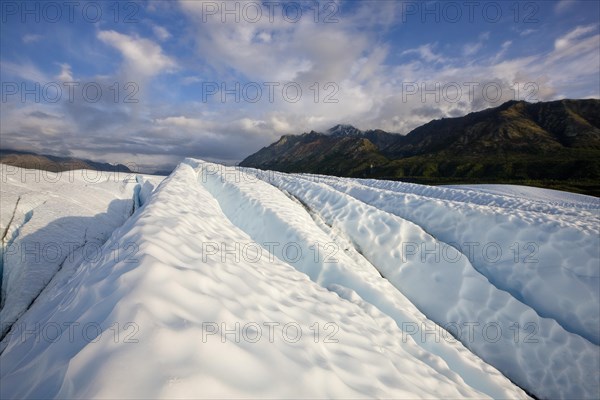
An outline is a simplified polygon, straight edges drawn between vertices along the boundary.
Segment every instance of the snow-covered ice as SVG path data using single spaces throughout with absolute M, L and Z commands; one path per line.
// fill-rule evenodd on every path
M 115 229 L 123 224 L 134 210 L 134 193 L 145 184 L 147 193 L 162 177 L 142 176 L 126 173 L 79 170 L 56 173 L 39 170 L 31 170 L 0 164 L 2 195 L 0 199 L 0 230 L 3 234 L 0 270 L 2 286 L 0 297 L 0 338 L 4 335 L 13 322 L 26 310 L 35 298 L 61 268 L 69 269 L 81 263 L 82 259 L 94 259 L 100 255 L 101 247 Z
M 166 181 L 136 175 L 126 183 L 113 178 L 93 185 L 2 185 L 2 228 L 9 225 L 16 200 L 26 192 L 31 200 L 10 222 L 15 244 L 27 228 L 34 234 L 73 214 L 68 198 L 88 205 L 87 224 L 79 224 L 77 241 L 85 229 L 104 232 L 97 258 L 76 257 L 68 268 L 52 264 L 37 268 L 10 262 L 14 273 L 20 268 L 35 280 L 39 295 L 0 344 L 0 398 L 197 398 L 201 397 L 338 398 L 528 398 L 523 389 L 541 398 L 598 398 L 600 394 L 598 226 L 600 203 L 594 198 L 520 187 L 432 187 L 402 183 L 290 174 L 226 167 L 187 158 Z M 44 240 L 65 243 L 73 238 L 56 227 Z M 12 277 L 5 286 L 18 301 L 27 302 L 27 292 L 20 298 Z M 502 250 L 502 256 L 480 253 L 487 242 Z M 466 254 L 464 243 L 479 242 L 478 253 Z M 510 249 L 514 243 L 538 245 L 533 256 L 527 248 Z M 121 209 L 109 207 L 115 199 L 127 202 Z M 46 209 L 43 201 L 56 196 L 58 202 Z
M 350 242 L 337 235 L 323 223 L 315 224 L 311 216 L 298 201 L 294 201 L 273 186 L 245 175 L 236 182 L 229 182 L 227 174 L 212 170 L 210 164 L 198 164 L 201 173 L 200 179 L 219 202 L 223 211 L 231 221 L 247 233 L 256 242 L 271 245 L 273 255 L 288 259 L 290 264 L 324 287 L 347 287 L 393 319 L 399 327 L 412 330 L 421 329 L 435 332 L 435 324 L 430 321 L 399 291 L 379 274 L 376 268 L 355 249 Z M 420 331 L 416 341 L 419 346 L 440 357 L 468 384 L 496 398 L 514 397 L 519 394 L 506 391 L 506 383 L 496 371 L 468 352 L 466 348 L 456 341 L 420 340 Z M 283 245 L 292 243 L 300 249 L 297 256 L 285 256 Z
M 598 375 L 600 368 L 597 346 L 579 335 L 566 331 L 556 320 L 540 317 L 533 309 L 505 291 L 498 289 L 472 266 L 468 257 L 462 255 L 453 247 L 441 242 L 417 225 L 383 210 L 405 209 L 394 195 L 378 201 L 386 192 L 373 190 L 373 197 L 362 196 L 366 190 L 354 190 L 354 183 L 333 178 L 323 178 L 329 185 L 309 179 L 273 173 L 257 174 L 297 197 L 312 209 L 317 210 L 327 223 L 345 233 L 378 270 L 431 319 L 458 334 L 465 345 L 523 387 L 541 396 L 589 397 L 598 392 Z M 586 317 L 593 321 L 597 316 L 598 303 L 587 303 L 591 314 Z M 329 186 L 342 188 L 351 187 L 348 191 L 366 202 L 362 202 Z M 557 378 L 552 371 L 560 371 L 567 383 Z M 561 282 L 567 290 L 570 282 L 566 279 Z M 439 215 L 430 210 L 429 214 L 433 219 Z M 472 327 L 471 336 L 464 330 Z M 377 204 L 381 209 L 366 204 Z M 564 297 L 573 296 L 566 291 Z M 519 233 L 517 226 L 512 233 Z
M 556 207 L 568 207 L 588 209 L 596 209 L 600 208 L 600 199 L 590 196 L 556 190 L 517 185 L 483 184 L 477 185 L 444 186 L 444 187 L 471 192 L 471 197 L 476 197 L 474 192 L 488 193 L 494 195 L 500 195 L 503 203 L 507 203 L 512 197 L 515 201 L 520 199 L 523 203 L 528 202 L 528 203 L 537 202 L 541 205 L 545 204 Z
M 540 316 L 555 319 L 564 329 L 577 334 L 598 345 L 600 340 L 600 202 L 587 196 L 569 195 L 566 199 L 577 198 L 582 208 L 571 207 L 572 203 L 559 202 L 553 205 L 543 204 L 542 208 L 552 208 L 542 212 L 539 200 L 497 196 L 486 196 L 485 200 L 476 193 L 471 200 L 465 199 L 463 190 L 436 188 L 436 197 L 406 191 L 406 184 L 380 181 L 354 181 L 321 177 L 331 186 L 373 206 L 413 222 L 438 239 L 466 254 L 466 258 L 493 284 L 533 308 Z M 547 193 L 542 189 L 540 197 Z M 528 192 L 536 192 L 531 187 Z

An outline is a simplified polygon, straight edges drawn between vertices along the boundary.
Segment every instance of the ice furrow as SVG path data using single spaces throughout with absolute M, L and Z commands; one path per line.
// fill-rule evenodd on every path
M 335 229 L 321 218 L 318 213 L 313 210 L 299 199 L 293 195 L 284 190 L 281 191 L 291 199 L 301 205 L 308 213 L 316 225 L 344 251 L 358 264 L 365 263 L 370 267 L 366 269 L 373 269 L 377 271 L 381 278 L 385 278 L 377 268 L 368 262 L 364 256 L 360 247 L 349 238 L 341 231 Z
M 440 246 L 438 251 L 437 247 L 433 249 L 433 253 L 447 254 L 447 249 L 451 248 L 456 251 L 457 256 L 451 256 L 451 260 L 458 259 L 463 259 L 468 260 L 476 271 L 493 286 L 498 290 L 502 291 L 513 297 L 518 301 L 533 309 L 534 312 L 540 317 L 550 319 L 555 319 L 551 316 L 545 315 L 540 315 L 537 310 L 521 298 L 515 295 L 514 291 L 507 290 L 500 284 L 491 277 L 481 272 L 480 268 L 474 266 L 468 254 L 463 251 L 456 243 L 450 242 L 447 243 L 439 238 L 433 233 L 428 231 L 426 227 L 420 225 L 416 222 L 409 219 L 402 218 L 396 214 L 392 214 L 399 218 L 416 226 L 428 235 L 432 237 L 436 243 Z M 336 188 L 335 180 L 330 177 L 327 177 L 328 179 L 327 183 L 331 188 L 331 189 L 344 195 L 344 192 Z M 360 197 L 352 196 L 358 201 L 367 205 L 371 205 L 367 202 L 366 204 Z M 311 181 L 313 181 L 302 174 L 299 178 Z M 355 248 L 360 249 L 360 245 L 353 242 L 350 240 Z M 425 250 L 421 250 L 421 256 L 428 251 L 426 247 Z M 382 271 L 378 272 L 384 276 Z M 556 324 L 561 322 L 555 320 Z M 570 333 L 578 334 L 575 331 Z
M 580 208 L 563 204 L 555 205 L 514 198 L 510 196 L 492 195 L 494 200 L 484 201 L 478 200 L 478 196 L 485 194 L 466 190 L 425 186 L 393 181 L 384 181 L 368 179 L 358 179 L 340 178 L 329 176 L 302 174 L 298 176 L 310 181 L 355 188 L 367 188 L 377 191 L 393 193 L 399 197 L 406 197 L 412 201 L 423 200 L 431 201 L 449 208 L 491 214 L 520 219 L 529 224 L 543 224 L 551 222 L 561 227 L 569 227 L 583 232 L 600 234 L 600 201 L 595 201 L 595 204 L 585 204 Z M 419 188 L 413 190 L 413 185 Z
M 462 247 L 467 247 L 471 244 L 469 260 L 473 266 L 498 288 L 507 292 L 532 308 L 541 316 L 554 319 L 567 331 L 579 335 L 595 344 L 600 344 L 600 256 L 597 250 L 600 246 L 600 234 L 567 226 L 561 227 L 548 216 L 542 220 L 528 221 L 525 213 L 522 220 L 478 206 L 459 207 L 447 202 L 406 194 L 401 194 L 341 180 L 327 179 L 326 184 L 357 199 L 417 224 L 444 242 L 457 244 Z M 568 297 L 555 296 L 556 292 L 566 290 L 570 293 Z M 486 246 L 498 253 L 490 255 L 481 250 Z M 586 226 L 591 222 L 584 220 Z M 476 244 L 479 251 L 474 250 Z
M 467 254 L 462 251 L 462 249 L 451 242 L 447 243 L 440 239 L 434 234 L 430 232 L 424 227 L 413 221 L 406 219 L 394 214 L 391 214 L 405 221 L 415 225 L 425 233 L 433 238 L 436 244 L 440 246 L 439 250 L 433 250 L 436 252 L 447 254 L 447 249 L 451 248 L 456 251 L 457 256 L 452 256 L 451 258 L 463 259 L 471 261 Z M 506 293 L 511 296 L 515 294 L 507 290 L 496 284 L 496 282 L 480 272 L 478 268 L 473 268 L 486 280 L 497 289 Z M 359 253 L 363 254 L 360 248 L 360 244 L 356 243 L 350 238 L 349 240 Z M 338 190 L 334 185 L 330 184 L 331 189 L 343 194 L 345 192 Z M 552 317 L 541 315 L 534 309 L 534 310 L 538 316 L 552 319 Z M 530 307 L 531 306 L 527 304 L 518 297 L 517 300 L 525 304 Z M 305 175 L 300 175 L 299 179 L 307 179 Z M 380 270 L 379 272 L 383 278 L 385 274 Z M 360 202 L 363 203 L 361 199 L 353 197 Z M 309 183 L 312 179 L 308 179 Z M 367 202 L 363 204 L 369 205 Z M 423 253 L 427 253 L 426 249 Z M 306 204 L 305 207 L 309 207 Z
M 6 226 L 2 236 L 2 242 L 4 242 L 8 232 L 14 219 L 16 211 L 17 211 L 19 203 L 21 199 L 21 196 L 18 196 L 17 200 L 14 207 L 12 214 Z
M 581 201 L 559 201 L 537 200 L 529 198 L 525 199 L 514 194 L 499 194 L 486 192 L 485 189 L 475 190 L 471 188 L 446 186 L 430 186 L 397 181 L 370 179 L 362 179 L 340 178 L 323 175 L 307 174 L 299 174 L 299 176 L 308 177 L 314 181 L 326 181 L 337 180 L 347 182 L 353 181 L 362 185 L 406 194 L 412 194 L 425 197 L 468 204 L 501 208 L 509 212 L 519 210 L 579 218 L 598 218 L 598 211 L 600 211 L 600 199 L 589 196 L 572 194 L 573 197 L 581 198 Z M 566 192 L 557 192 L 565 196 Z M 547 190 L 552 193 L 555 191 Z
M 69 174 L 47 174 L 43 180 L 34 175 L 33 183 L 24 179 L 30 171 L 1 168 L 3 183 L 2 207 L 11 199 L 20 199 L 7 227 L 2 249 L 2 306 L 0 310 L 0 337 L 4 337 L 21 315 L 28 310 L 65 264 L 71 264 L 76 259 L 89 258 L 94 259 L 102 256 L 102 245 L 114 230 L 130 216 L 133 205 L 133 185 L 123 185 L 116 175 L 109 173 L 95 176 L 92 182 L 74 171 Z M 3 213 L 3 219 L 8 220 L 9 213 Z
M 399 329 L 412 329 L 416 327 L 431 331 L 442 330 L 416 309 L 397 289 L 381 276 L 380 271 L 359 254 L 353 252 L 352 246 L 339 247 L 342 243 L 326 233 L 315 220 L 321 217 L 308 205 L 302 206 L 303 199 L 292 201 L 288 196 L 297 197 L 295 193 L 289 195 L 267 183 L 257 180 L 253 175 L 245 175 L 235 182 L 228 181 L 226 174 L 217 173 L 214 165 L 206 163 L 197 165 L 199 180 L 219 203 L 221 208 L 230 221 L 245 232 L 258 243 L 271 243 L 270 249 L 274 249 L 273 243 L 280 243 L 280 248 L 292 243 L 300 249 L 301 258 L 291 260 L 280 253 L 273 254 L 307 275 L 314 281 L 326 289 L 331 285 L 339 285 L 350 288 L 369 303 L 391 318 Z M 403 342 L 412 341 L 432 355 L 431 366 L 439 369 L 440 362 L 449 366 L 468 385 L 494 398 L 520 397 L 524 395 L 497 371 L 472 354 L 459 341 L 428 341 L 404 332 L 402 336 Z M 326 247 L 338 250 L 333 254 L 327 253 Z M 317 246 L 321 249 L 321 253 L 314 253 Z M 334 232 L 344 234 L 333 227 Z M 316 213 L 315 217 L 311 217 L 310 213 Z
M 37 303 L 22 321 L 29 327 L 34 324 L 61 324 L 71 320 L 83 326 L 92 322 L 99 324 L 104 333 L 92 342 L 77 336 L 75 340 L 37 341 L 32 336 L 23 341 L 14 336 L 0 357 L 1 397 L 110 398 L 241 397 L 382 398 L 482 398 L 486 395 L 465 384 L 443 363 L 437 363 L 411 341 L 402 344 L 396 339 L 402 332 L 392 324 L 374 323 L 381 318 L 323 288 L 279 259 L 235 262 L 207 256 L 204 245 L 208 243 L 249 244 L 250 237 L 230 222 L 213 196 L 201 185 L 188 160 L 177 169 L 144 207 L 115 232 L 106 247 L 118 248 L 134 240 L 142 252 L 133 264 L 110 257 L 82 265 L 68 284 L 43 294 L 44 300 Z M 233 335 L 223 336 L 222 323 L 230 330 L 236 324 L 257 324 L 271 321 L 281 324 L 273 330 L 276 340 L 237 340 Z M 326 343 L 312 339 L 310 327 L 334 322 L 338 328 L 337 340 Z M 129 322 L 138 325 L 136 343 L 116 341 L 110 327 Z M 292 321 L 305 334 L 295 342 L 281 340 L 284 324 Z M 207 339 L 207 323 L 217 327 Z M 131 360 L 138 361 L 132 369 Z
M 323 183 L 316 183 L 290 175 L 269 173 L 270 182 L 300 198 L 330 224 L 342 230 L 362 247 L 368 260 L 379 269 L 426 315 L 444 327 L 453 327 L 470 324 L 481 329 L 474 337 L 460 337 L 464 344 L 485 360 L 499 369 L 512 380 L 538 397 L 594 397 L 600 389 L 600 359 L 597 346 L 582 338 L 563 329 L 556 321 L 539 317 L 533 309 L 493 286 L 465 258 L 452 262 L 436 259 L 435 254 L 407 258 L 401 243 L 422 243 L 430 248 L 434 247 L 435 239 L 425 233 L 419 226 L 362 202 Z M 520 335 L 526 335 L 532 326 L 536 328 L 535 343 L 528 343 L 520 336 L 516 341 L 511 333 L 515 326 Z M 570 385 L 561 384 L 549 371 L 560 371 Z M 486 328 L 494 325 L 498 337 L 488 337 Z
M 21 231 L 26 224 L 30 221 L 35 211 L 32 209 L 24 213 L 18 224 L 14 224 L 14 219 L 18 211 L 18 206 L 23 196 L 19 196 L 16 203 L 11 217 L 6 227 L 1 241 L 0 258 L 0 311 L 3 308 L 6 300 L 6 293 L 7 289 L 4 285 L 4 280 L 3 278 L 4 274 L 5 254 L 7 249 L 11 247 L 16 239 L 18 238 Z M 3 336 L 5 330 L 3 325 L 0 329 L 0 336 Z
M 403 186 L 392 192 L 344 179 L 315 177 L 236 169 L 187 158 L 150 197 L 154 185 L 139 175 L 131 185 L 117 179 L 105 179 L 90 185 L 85 180 L 42 182 L 25 185 L 13 175 L 3 187 L 1 220 L 13 220 L 7 238 L 14 232 L 19 213 L 11 218 L 12 205 L 27 191 L 26 206 L 47 200 L 20 231 L 15 243 L 79 242 L 106 240 L 98 257 L 84 258 L 83 246 L 60 263 L 58 271 L 0 343 L 0 398 L 241 398 L 526 398 L 529 393 L 540 398 L 597 398 L 600 391 L 600 347 L 563 328 L 556 320 L 540 317 L 534 308 L 518 301 L 520 293 L 541 289 L 549 300 L 546 264 L 533 265 L 531 275 L 514 275 L 506 282 L 516 290 L 511 293 L 499 289 L 471 263 L 464 246 L 452 247 L 447 238 L 491 240 L 511 233 L 518 241 L 537 231 L 537 240 L 557 246 L 594 232 L 585 210 L 552 209 L 549 201 L 528 202 L 515 197 L 503 204 L 504 197 L 461 193 L 461 201 L 452 201 L 455 191 Z M 578 242 L 580 255 L 567 251 L 557 256 L 580 280 L 592 279 L 600 273 L 579 260 L 597 260 L 597 250 L 586 240 Z M 28 269 L 15 299 L 26 299 L 54 266 L 48 263 Z M 555 298 L 580 305 L 581 295 L 570 293 L 573 276 L 560 280 Z M 446 251 L 458 256 L 451 262 L 439 255 Z M 533 221 L 542 222 L 536 231 L 531 228 Z M 575 309 L 573 314 L 580 318 L 585 310 Z M 533 199 L 551 195 L 533 192 Z M 423 248 L 404 247 L 412 242 Z M 549 206 L 548 216 L 539 211 Z

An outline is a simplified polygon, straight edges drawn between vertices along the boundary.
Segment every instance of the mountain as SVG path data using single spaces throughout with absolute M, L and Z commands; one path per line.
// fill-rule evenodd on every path
M 328 135 L 335 136 L 358 136 L 362 135 L 362 131 L 356 128 L 351 125 L 345 124 L 339 124 L 331 128 L 326 132 Z
M 522 101 L 510 101 L 498 107 L 469 114 L 464 117 L 436 120 L 430 122 L 414 130 L 383 150 L 390 158 L 400 158 L 418 155 L 438 153 L 449 155 L 467 156 L 513 154 L 535 154 L 554 153 L 565 148 L 589 148 L 600 149 L 600 100 L 564 100 L 545 103 L 529 103 Z
M 101 171 L 124 172 L 128 173 L 132 172 L 128 167 L 122 164 L 113 164 L 97 162 L 85 159 L 70 157 L 63 157 L 48 155 L 42 155 L 31 152 L 4 149 L 0 149 L 0 163 L 14 166 L 22 168 L 43 170 L 55 172 L 59 172 L 73 170 L 85 169 Z
M 346 136 L 328 135 L 312 131 L 298 136 L 292 135 L 285 135 L 277 142 L 245 159 L 240 165 L 289 172 L 318 172 L 332 175 L 359 173 L 367 166 L 374 164 L 381 165 L 387 163 L 387 159 L 381 154 L 378 147 L 364 135 Z
M 509 101 L 498 107 L 472 113 L 462 117 L 434 120 L 413 130 L 405 136 L 378 130 L 361 131 L 349 125 L 337 125 L 324 133 L 312 132 L 299 135 L 286 135 L 276 142 L 243 160 L 241 166 L 289 172 L 307 172 L 352 177 L 364 177 L 388 179 L 400 179 L 422 183 L 525 183 L 599 195 L 600 187 L 597 183 L 600 175 L 600 99 L 529 103 L 524 101 Z

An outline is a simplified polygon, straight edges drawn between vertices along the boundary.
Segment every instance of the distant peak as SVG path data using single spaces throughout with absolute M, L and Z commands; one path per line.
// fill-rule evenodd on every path
M 326 134 L 333 136 L 355 136 L 360 135 L 364 132 L 348 124 L 339 124 L 327 130 Z
M 525 101 L 521 100 L 509 100 L 505 102 L 499 107 L 502 109 L 508 108 L 518 104 L 529 104 Z

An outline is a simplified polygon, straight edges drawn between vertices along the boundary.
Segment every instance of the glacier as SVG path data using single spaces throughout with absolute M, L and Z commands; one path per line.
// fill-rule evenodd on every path
M 513 186 L 430 187 L 405 183 L 283 173 L 225 166 L 186 158 L 167 179 L 140 175 L 118 179 L 109 174 L 96 181 L 50 181 L 22 184 L 3 167 L 2 206 L 4 300 L 0 321 L 8 329 L 0 345 L 0 397 L 5 398 L 298 398 L 529 398 L 600 398 L 599 295 L 600 201 L 592 197 Z M 69 261 L 34 263 L 11 250 L 17 246 L 84 243 L 93 238 L 98 257 L 71 256 Z

